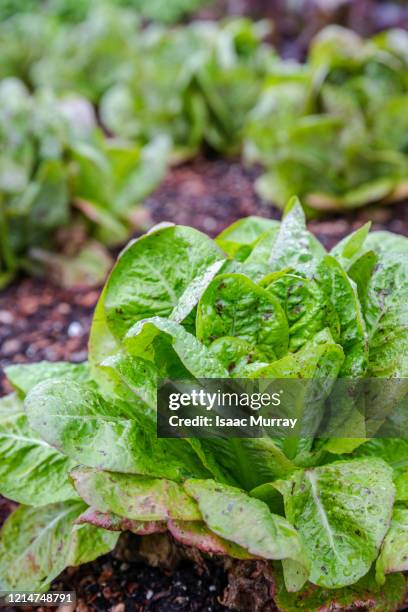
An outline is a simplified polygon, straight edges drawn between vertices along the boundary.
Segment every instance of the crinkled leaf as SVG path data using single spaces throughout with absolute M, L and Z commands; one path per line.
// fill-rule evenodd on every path
M 343 347 L 345 355 L 345 360 L 340 373 L 341 376 L 360 376 L 364 374 L 367 366 L 367 343 L 365 325 L 355 286 L 341 266 L 332 256 L 325 256 L 318 267 L 318 274 L 325 292 L 336 310 L 340 324 L 340 343 Z
M 396 507 L 393 514 L 392 521 L 381 548 L 381 551 L 376 563 L 376 576 L 378 581 L 383 585 L 385 581 L 385 575 L 391 573 L 406 571 L 408 570 L 408 509 L 400 507 Z
M 106 400 L 91 388 L 74 383 L 67 386 L 62 380 L 54 380 L 39 384 L 27 396 L 25 404 L 30 424 L 45 440 L 79 463 L 92 467 L 127 473 L 141 474 L 178 480 L 184 477 L 207 473 L 185 441 L 160 439 L 156 438 L 156 429 L 149 418 L 144 418 L 133 406 L 122 401 Z
M 286 478 L 295 470 L 295 466 L 276 441 L 266 438 L 230 438 L 226 439 L 222 438 L 201 440 L 201 444 L 205 454 L 211 453 L 222 470 L 244 489 L 249 490 L 265 482 L 279 478 Z
M 301 204 L 297 198 L 293 198 L 289 203 L 285 210 L 285 214 L 282 220 L 279 231 L 272 246 L 272 250 L 269 256 L 268 265 L 271 271 L 279 270 L 286 267 L 291 267 L 297 272 L 302 272 L 306 274 L 313 272 L 320 259 L 324 256 L 325 252 L 323 247 L 306 228 L 305 217 Z
M 14 395 L 10 395 L 0 399 L 0 493 L 5 496 L 20 503 L 38 506 L 78 498 L 68 478 L 68 472 L 75 464 L 45 441 L 30 427 L 21 401 Z
M 240 261 L 244 261 L 251 252 L 253 247 L 256 242 L 264 233 L 273 228 L 276 229 L 280 226 L 278 221 L 255 216 L 251 216 L 239 220 L 231 225 L 218 235 L 215 241 L 228 255 Z
M 0 569 L 0 589 L 7 590 L 46 591 L 50 583 L 65 567 L 88 562 L 110 551 L 115 545 L 119 535 L 87 525 L 74 526 L 74 522 L 85 508 L 83 502 L 67 502 L 45 506 L 40 508 L 22 506 L 12 513 L 4 525 L 1 534 Z
M 269 360 L 265 355 L 250 343 L 237 337 L 229 336 L 224 336 L 215 340 L 209 347 L 211 351 L 228 371 L 231 377 L 244 378 L 252 372 L 267 364 Z
M 334 341 L 329 329 L 325 329 L 317 334 L 296 353 L 289 353 L 279 360 L 275 361 L 268 365 L 260 368 L 249 377 L 256 378 L 298 378 L 311 379 L 315 377 L 333 379 L 337 377 L 344 360 L 344 353 L 341 346 Z
M 227 372 L 215 355 L 194 336 L 188 332 L 176 322 L 159 317 L 153 317 L 135 324 L 128 332 L 125 339 L 125 345 L 128 351 L 133 355 L 153 360 L 161 372 L 166 375 L 166 365 L 169 373 L 178 374 L 174 377 L 182 378 L 191 375 L 198 378 L 222 378 L 228 376 Z M 168 363 L 163 362 L 163 356 L 168 351 Z M 179 360 L 179 366 L 175 363 Z
M 196 326 L 197 336 L 204 344 L 208 345 L 215 340 L 224 336 L 230 336 L 242 339 L 261 352 L 270 360 L 280 357 L 286 353 L 288 345 L 288 329 L 285 315 L 277 299 L 245 276 L 241 274 L 223 274 L 214 279 L 205 292 L 200 301 L 198 308 Z
M 186 494 L 181 485 L 168 480 L 148 478 L 139 476 L 100 471 L 87 468 L 77 468 L 70 473 L 79 495 L 89 504 L 103 512 L 111 512 L 123 517 L 140 521 L 161 521 L 170 518 L 178 520 L 201 520 L 201 515 L 195 502 Z
M 266 504 L 259 500 L 250 497 L 240 489 L 217 483 L 211 480 L 192 480 L 187 481 L 185 485 L 186 491 L 196 499 L 205 522 L 211 530 L 221 537 L 236 543 L 246 549 L 249 553 L 269 559 L 293 559 L 306 566 L 307 562 L 298 533 L 288 521 L 280 516 L 271 514 Z
M 104 297 L 104 304 L 108 326 L 116 337 L 122 337 L 132 325 L 143 319 L 155 316 L 169 316 L 178 303 L 186 288 L 213 263 L 224 258 L 222 252 L 206 235 L 191 228 L 179 226 L 157 228 L 129 245 L 121 255 L 108 281 Z
M 396 473 L 404 469 L 408 468 L 408 440 L 405 438 L 397 438 L 377 437 L 367 441 L 355 451 L 354 456 L 359 457 L 377 457 L 382 459 L 392 467 Z
M 269 274 L 262 282 L 268 292 L 275 296 L 279 301 L 283 308 L 289 324 L 289 348 L 293 353 L 303 346 L 308 340 L 312 340 L 314 336 L 324 328 L 329 327 L 337 339 L 339 334 L 339 321 L 338 315 L 333 305 L 321 286 L 314 280 L 290 273 L 276 274 L 276 278 Z
M 392 469 L 380 460 L 375 458 L 338 462 L 312 469 L 303 470 L 295 473 L 290 480 L 277 482 L 276 486 L 283 493 L 286 516 L 299 531 L 311 562 L 309 580 L 314 584 L 328 588 L 340 588 L 354 583 L 367 573 L 372 563 L 376 559 L 381 543 L 390 524 L 395 491 L 392 481 Z
M 154 365 L 148 360 L 119 353 L 104 360 L 99 366 L 100 376 L 105 375 L 104 385 L 107 387 L 110 381 L 113 393 L 118 397 L 136 405 L 141 410 L 145 413 L 153 416 L 156 405 L 156 387 L 157 371 Z
M 385 232 L 371 234 L 367 239 L 366 245 L 377 253 L 379 258 L 370 282 L 368 289 L 364 313 L 367 325 L 369 346 L 369 375 L 374 376 L 388 376 L 405 377 L 408 372 L 408 303 L 407 299 L 408 291 L 408 269 L 407 258 L 408 250 L 406 238 L 389 234 Z

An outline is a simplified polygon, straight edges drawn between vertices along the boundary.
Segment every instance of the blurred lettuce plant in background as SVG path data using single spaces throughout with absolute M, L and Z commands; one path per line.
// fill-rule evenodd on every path
M 331 26 L 321 32 L 313 41 L 306 65 L 294 64 L 281 65 L 267 77 L 263 91 L 249 121 L 245 148 L 247 160 L 264 162 L 268 172 L 258 180 L 259 191 L 265 197 L 282 206 L 293 191 L 301 194 L 308 206 L 321 210 L 338 210 L 362 206 L 372 201 L 402 199 L 408 192 L 408 34 L 401 30 L 389 31 L 365 42 L 354 33 L 336 26 Z

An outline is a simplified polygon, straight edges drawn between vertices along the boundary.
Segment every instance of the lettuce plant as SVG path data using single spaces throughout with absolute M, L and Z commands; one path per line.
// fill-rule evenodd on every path
M 403 380 L 408 374 L 407 293 L 408 289 L 407 238 L 385 232 L 370 232 L 367 224 L 346 238 L 329 253 L 306 229 L 303 210 L 297 200 L 292 200 L 281 223 L 255 216 L 237 221 L 214 241 L 193 228 L 162 223 L 126 247 L 109 277 L 96 308 L 90 334 L 88 363 L 45 363 L 7 367 L 7 375 L 16 392 L 0 400 L 0 493 L 23 504 L 7 520 L 1 533 L 0 589 L 45 589 L 65 565 L 80 564 L 112 549 L 123 529 L 142 534 L 167 531 L 177 540 L 207 553 L 240 559 L 267 559 L 272 565 L 277 606 L 281 610 L 320 610 L 336 603 L 376 602 L 377 609 L 395 610 L 404 598 L 408 550 L 407 490 L 408 444 L 404 437 L 311 439 L 291 439 L 289 444 L 278 438 L 158 439 L 156 432 L 156 394 L 158 378 L 274 378 L 365 377 Z
M 119 137 L 145 142 L 156 136 L 165 134 L 171 139 L 178 154 L 194 153 L 204 143 L 220 151 L 240 151 L 246 117 L 255 104 L 263 81 L 270 67 L 278 61 L 272 48 L 261 43 L 270 26 L 263 22 L 255 23 L 247 19 L 231 19 L 221 23 L 201 21 L 173 28 L 153 23 L 145 28 L 136 9 L 132 10 L 133 3 L 128 7 L 120 7 L 108 2 L 94 2 L 78 22 L 62 22 L 46 11 L 38 14 L 31 21 L 31 15 L 22 14 L 0 23 L 0 77 L 18 77 L 31 88 L 49 88 L 58 95 L 76 94 L 100 106 L 100 117 L 105 128 Z M 154 10 L 154 3 L 149 2 L 149 10 Z
M 320 210 L 335 210 L 359 207 L 371 202 L 384 199 L 391 201 L 401 199 L 406 195 L 408 171 L 407 145 L 408 67 L 408 34 L 401 30 L 392 30 L 365 41 L 349 30 L 331 26 L 320 32 L 313 42 L 305 65 L 288 64 L 279 66 L 277 71 L 272 70 L 265 82 L 264 89 L 248 123 L 246 153 L 249 159 L 263 161 L 267 171 L 258 182 L 259 191 L 266 197 L 282 206 L 294 192 L 299 193 L 310 207 Z
M 6 284 L 21 267 L 31 270 L 35 262 L 51 263 L 65 285 L 75 280 L 102 281 L 110 264 L 108 254 L 101 251 L 99 244 L 112 245 L 125 242 L 137 224 L 137 206 L 162 178 L 166 169 L 167 144 L 163 138 L 142 147 L 137 144 L 106 137 L 97 127 L 93 108 L 86 100 L 75 95 L 59 99 L 45 91 L 31 95 L 20 81 L 11 78 L 0 81 L 0 286 Z M 48 252 L 59 247 L 57 232 L 65 232 L 65 253 L 56 257 Z M 71 259 L 78 252 L 81 256 L 76 262 Z
M 79 21 L 84 19 L 88 13 L 100 0 L 43 0 L 39 2 L 32 0 L 3 0 L 0 10 L 0 21 L 22 13 L 32 13 L 39 9 L 39 3 L 41 12 L 45 13 L 66 21 Z M 153 0 L 147 4 L 141 0 L 111 0 L 113 5 L 129 7 L 139 12 L 144 18 L 166 23 L 175 23 L 185 16 L 210 3 L 210 0 L 172 0 L 169 2 L 166 0 Z
M 255 104 L 264 78 L 270 66 L 275 64 L 277 60 L 272 49 L 262 44 L 262 39 L 269 30 L 265 22 L 254 23 L 246 19 L 233 19 L 221 23 L 209 22 L 197 22 L 173 29 L 150 26 L 140 37 L 140 48 L 131 63 L 127 74 L 110 88 L 101 99 L 101 119 L 113 132 L 126 137 L 151 137 L 159 133 L 169 134 L 178 155 L 195 153 L 201 145 L 206 144 L 221 152 L 240 152 L 246 117 Z

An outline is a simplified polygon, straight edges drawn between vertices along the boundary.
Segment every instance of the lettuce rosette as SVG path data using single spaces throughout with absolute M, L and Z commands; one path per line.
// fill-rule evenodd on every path
M 369 232 L 369 225 L 364 225 L 328 252 L 306 228 L 303 210 L 296 199 L 291 200 L 281 223 L 255 216 L 239 220 L 213 240 L 193 228 L 163 223 L 125 247 L 106 283 L 96 308 L 89 340 L 89 361 L 83 364 L 49 363 L 10 366 L 6 374 L 15 391 L 0 401 L 0 493 L 22 504 L 7 520 L 1 533 L 0 588 L 4 590 L 45 590 L 66 565 L 79 565 L 113 549 L 122 531 L 129 530 L 140 535 L 167 531 L 177 541 L 206 553 L 242 560 L 262 559 L 270 563 L 275 583 L 275 602 L 279 610 L 323 610 L 335 604 L 347 608 L 357 602 L 376 602 L 378 611 L 396 609 L 404 600 L 408 550 L 408 443 L 404 436 L 404 410 L 383 418 L 379 426 L 389 434 L 373 438 L 359 431 L 357 436 L 283 439 L 275 438 L 160 439 L 156 432 L 157 381 L 161 378 L 183 379 L 220 378 L 286 378 L 316 380 L 323 374 L 331 379 L 379 379 L 402 382 L 407 375 L 407 346 L 408 242 L 405 237 L 385 232 Z

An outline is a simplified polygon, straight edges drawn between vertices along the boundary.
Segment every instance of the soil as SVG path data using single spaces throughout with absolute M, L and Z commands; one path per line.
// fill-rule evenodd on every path
M 214 611 L 225 609 L 219 602 L 226 584 L 226 576 L 216 563 L 209 562 L 208 571 L 199 570 L 192 563 L 183 565 L 173 573 L 150 567 L 140 562 L 123 563 L 110 554 L 90 564 L 66 570 L 56 582 L 54 588 L 76 591 L 80 602 L 77 608 L 80 612 L 95 610 L 172 612 L 178 610 L 199 611 Z M 0 365 L 48 360 L 69 360 L 78 363 L 86 358 L 87 338 L 93 310 L 99 294 L 99 289 L 85 289 L 69 290 L 58 288 L 45 280 L 22 278 L 0 294 Z M 163 183 L 146 202 L 154 223 L 166 220 L 193 226 L 213 236 L 242 216 L 257 215 L 274 218 L 280 218 L 280 211 L 261 201 L 254 191 L 253 182 L 259 171 L 245 168 L 237 161 L 198 159 L 173 169 Z M 408 236 L 408 205 L 402 203 L 387 207 L 369 207 L 354 212 L 348 217 L 334 217 L 310 221 L 309 227 L 319 237 L 328 249 L 345 235 L 371 218 L 375 229 L 388 229 Z M 0 498 L 0 525 L 15 505 Z M 10 391 L 4 376 L 0 371 L 0 396 Z
M 123 562 L 109 554 L 94 562 L 75 568 L 70 568 L 63 573 L 60 579 L 53 584 L 53 589 L 63 591 L 71 590 L 77 593 L 77 612 L 99 611 L 126 612 L 176 612 L 180 611 L 199 612 L 217 612 L 226 609 L 217 601 L 226 586 L 226 577 L 220 565 L 209 561 L 202 570 L 188 562 L 182 562 L 175 570 L 169 571 L 150 566 L 143 562 Z

